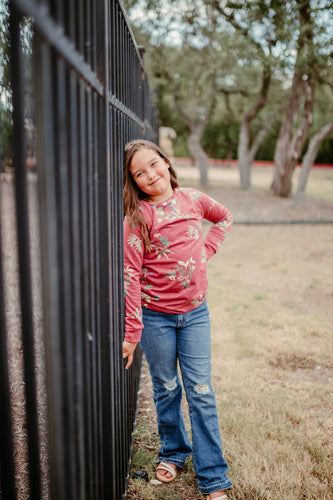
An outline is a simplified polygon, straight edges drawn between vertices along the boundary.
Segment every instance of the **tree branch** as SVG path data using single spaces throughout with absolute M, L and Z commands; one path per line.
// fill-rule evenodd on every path
M 264 52 L 262 46 L 252 38 L 249 32 L 249 28 L 241 26 L 236 20 L 234 15 L 233 13 L 229 14 L 227 13 L 218 0 L 213 0 L 211 4 L 213 8 L 215 8 L 231 25 L 245 37 L 250 39 L 253 44 L 257 47 L 260 52 L 264 55 Z
M 192 128 L 194 124 L 194 120 L 184 111 L 180 104 L 179 91 L 177 90 L 175 90 L 174 98 L 175 104 L 176 109 L 179 114 L 185 121 L 190 129 Z
M 235 88 L 233 89 L 220 87 L 216 90 L 219 92 L 223 94 L 227 97 L 234 94 L 239 94 L 245 96 L 245 97 L 249 97 L 249 92 L 243 89 L 239 89 Z
M 256 104 L 246 113 L 245 114 L 243 119 L 247 121 L 248 122 L 252 121 L 254 118 L 265 105 L 267 101 L 269 85 L 270 85 L 271 77 L 271 73 L 269 69 L 268 68 L 264 68 L 262 80 L 262 84 L 260 94 L 260 96 Z
M 273 121 L 276 114 L 275 112 L 270 115 L 266 121 L 265 125 L 263 126 L 257 134 L 254 140 L 249 153 L 250 154 L 251 162 L 252 163 L 260 146 L 270 129 L 270 127 Z
M 309 144 L 308 149 L 303 159 L 301 170 L 299 178 L 297 190 L 295 196 L 294 205 L 298 207 L 304 198 L 307 184 L 311 168 L 317 156 L 320 147 L 323 141 L 333 130 L 333 122 L 330 122 L 320 129 L 312 138 Z
M 305 83 L 305 99 L 302 118 L 298 128 L 295 133 L 290 145 L 291 158 L 296 162 L 301 154 L 302 148 L 305 142 L 309 128 L 312 122 L 313 109 L 314 91 L 315 85 L 314 80 L 310 79 Z

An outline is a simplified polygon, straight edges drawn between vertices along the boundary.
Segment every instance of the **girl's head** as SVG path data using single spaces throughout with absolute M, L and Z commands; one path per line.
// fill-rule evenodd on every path
M 152 142 L 142 139 L 129 142 L 125 147 L 124 168 L 124 201 L 129 194 L 131 199 L 135 198 L 138 202 L 142 199 L 149 199 L 150 195 L 142 189 L 142 184 L 138 175 L 132 175 L 136 172 L 133 171 L 134 161 L 136 154 L 144 150 L 152 152 L 166 164 L 169 171 L 171 188 L 173 189 L 178 187 L 177 176 L 175 171 L 172 166 L 171 161 L 165 152 L 158 146 Z M 125 214 L 126 212 L 126 203 L 125 205 Z
M 146 224 L 139 206 L 141 200 L 147 200 L 154 201 L 154 197 L 152 193 L 151 189 L 157 189 L 156 186 L 151 186 L 148 180 L 149 172 L 153 172 L 153 168 L 161 169 L 166 188 L 171 191 L 178 187 L 177 176 L 169 158 L 165 152 L 158 146 L 152 142 L 141 139 L 129 142 L 125 147 L 124 164 L 124 181 L 123 185 L 124 205 L 124 211 L 129 223 L 141 225 L 141 232 L 147 248 L 149 247 L 148 233 Z M 156 168 L 152 160 L 157 159 L 157 166 Z M 162 180 L 157 185 L 162 184 Z

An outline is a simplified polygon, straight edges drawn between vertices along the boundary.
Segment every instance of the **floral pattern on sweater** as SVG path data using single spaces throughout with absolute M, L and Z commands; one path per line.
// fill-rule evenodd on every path
M 207 299 L 207 281 L 206 262 L 217 252 L 232 224 L 232 216 L 228 209 L 204 193 L 191 188 L 177 188 L 170 199 L 160 203 L 152 204 L 142 200 L 140 207 L 143 212 L 149 232 L 150 250 L 146 252 L 138 226 L 129 226 L 126 217 L 124 221 L 124 268 L 125 278 L 126 324 L 125 341 L 137 342 L 141 339 L 142 321 L 142 307 L 162 312 L 177 314 L 185 313 L 199 306 Z M 205 238 L 202 229 L 202 224 L 205 219 L 213 223 Z

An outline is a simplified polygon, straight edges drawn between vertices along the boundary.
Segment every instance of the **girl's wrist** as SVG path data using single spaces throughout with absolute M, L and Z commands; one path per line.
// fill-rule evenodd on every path
M 139 343 L 141 339 L 141 336 L 142 330 L 139 330 L 137 331 L 129 333 L 131 334 L 125 333 L 125 336 L 124 341 L 131 343 Z

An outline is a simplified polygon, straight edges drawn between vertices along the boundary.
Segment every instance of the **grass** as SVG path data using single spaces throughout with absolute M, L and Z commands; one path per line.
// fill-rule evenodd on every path
M 209 303 L 212 325 L 212 381 L 215 391 L 224 448 L 234 486 L 229 492 L 229 499 L 260 500 L 333 499 L 333 337 L 332 251 L 333 229 L 331 225 L 234 226 L 222 249 L 209 263 Z M 150 480 L 154 478 L 154 471 L 159 445 L 149 377 L 145 366 L 140 412 L 134 441 L 135 445 L 128 498 L 145 500 L 166 499 L 200 499 L 191 461 L 172 485 L 156 485 L 132 478 L 133 472 L 139 468 L 146 470 Z M 242 193 L 233 188 L 238 204 L 242 205 Z M 227 192 L 223 189 L 220 199 L 224 200 Z M 219 192 L 216 186 L 214 193 L 218 198 Z M 248 192 L 246 202 L 250 206 Z

